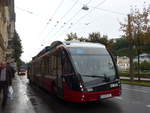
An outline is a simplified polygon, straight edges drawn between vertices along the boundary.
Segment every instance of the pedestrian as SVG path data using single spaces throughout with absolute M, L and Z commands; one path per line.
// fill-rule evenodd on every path
M 15 72 L 16 72 L 14 68 L 10 65 L 10 62 L 7 62 L 6 68 L 10 71 L 11 78 L 14 78 L 15 76 Z
M 2 108 L 4 108 L 7 102 L 8 94 L 8 90 L 9 86 L 13 85 L 12 84 L 12 74 L 9 68 L 8 67 L 7 65 L 6 67 L 6 63 L 1 63 L 0 74 L 0 92 L 3 91 L 2 106 L 1 104 Z

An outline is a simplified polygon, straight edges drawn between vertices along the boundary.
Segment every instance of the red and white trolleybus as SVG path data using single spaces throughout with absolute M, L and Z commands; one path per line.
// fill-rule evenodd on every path
M 117 68 L 114 60 L 112 56 L 107 50 L 104 45 L 95 43 L 83 42 L 64 42 L 56 41 L 51 44 L 51 46 L 46 47 L 36 56 L 33 59 L 30 63 L 28 69 L 28 77 L 30 82 L 33 82 L 43 88 L 50 92 L 55 94 L 59 97 L 67 101 L 83 103 L 84 102 L 94 101 L 98 101 L 102 99 L 110 98 L 121 95 L 121 85 L 117 70 Z

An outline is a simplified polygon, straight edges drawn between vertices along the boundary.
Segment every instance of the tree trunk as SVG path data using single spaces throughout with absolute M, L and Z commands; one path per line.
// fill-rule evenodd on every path
M 130 68 L 129 70 L 130 80 L 133 81 L 134 80 L 133 71 L 133 51 L 132 42 L 130 42 L 130 43 L 129 47 L 130 45 L 129 50 L 130 51 L 129 54 Z
M 134 45 L 132 35 L 131 22 L 131 18 L 129 14 L 128 16 L 128 34 L 129 48 L 129 57 L 130 67 L 129 72 L 131 82 L 132 81 L 134 80 L 133 76 L 134 78 L 133 73 L 133 43 Z

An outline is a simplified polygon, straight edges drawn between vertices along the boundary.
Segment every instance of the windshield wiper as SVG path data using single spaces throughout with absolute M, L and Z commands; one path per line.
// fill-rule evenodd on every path
M 104 78 L 106 82 L 109 82 L 110 81 L 110 77 L 106 76 L 106 74 L 104 74 Z
M 89 77 L 93 77 L 100 78 L 104 78 L 104 76 L 94 75 L 84 75 L 82 76 Z
M 89 77 L 101 78 L 105 78 L 103 79 L 107 82 L 111 81 L 109 80 L 111 79 L 107 76 L 106 75 L 106 74 L 103 74 L 103 76 L 97 75 L 84 75 L 82 76 Z

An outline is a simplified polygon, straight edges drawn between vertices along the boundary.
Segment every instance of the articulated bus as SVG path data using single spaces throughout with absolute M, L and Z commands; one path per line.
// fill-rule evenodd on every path
M 70 42 L 68 41 L 64 42 L 56 41 L 51 44 L 51 46 L 46 47 L 36 56 L 33 59 L 30 63 L 28 69 L 28 75 L 29 81 L 34 83 L 39 86 L 56 95 L 60 98 L 66 101 L 81 103 L 93 101 L 101 101 L 99 100 L 110 98 L 121 95 L 121 85 L 117 70 L 117 67 L 115 63 L 114 59 L 111 54 L 107 50 L 104 45 L 95 43 L 85 42 Z

